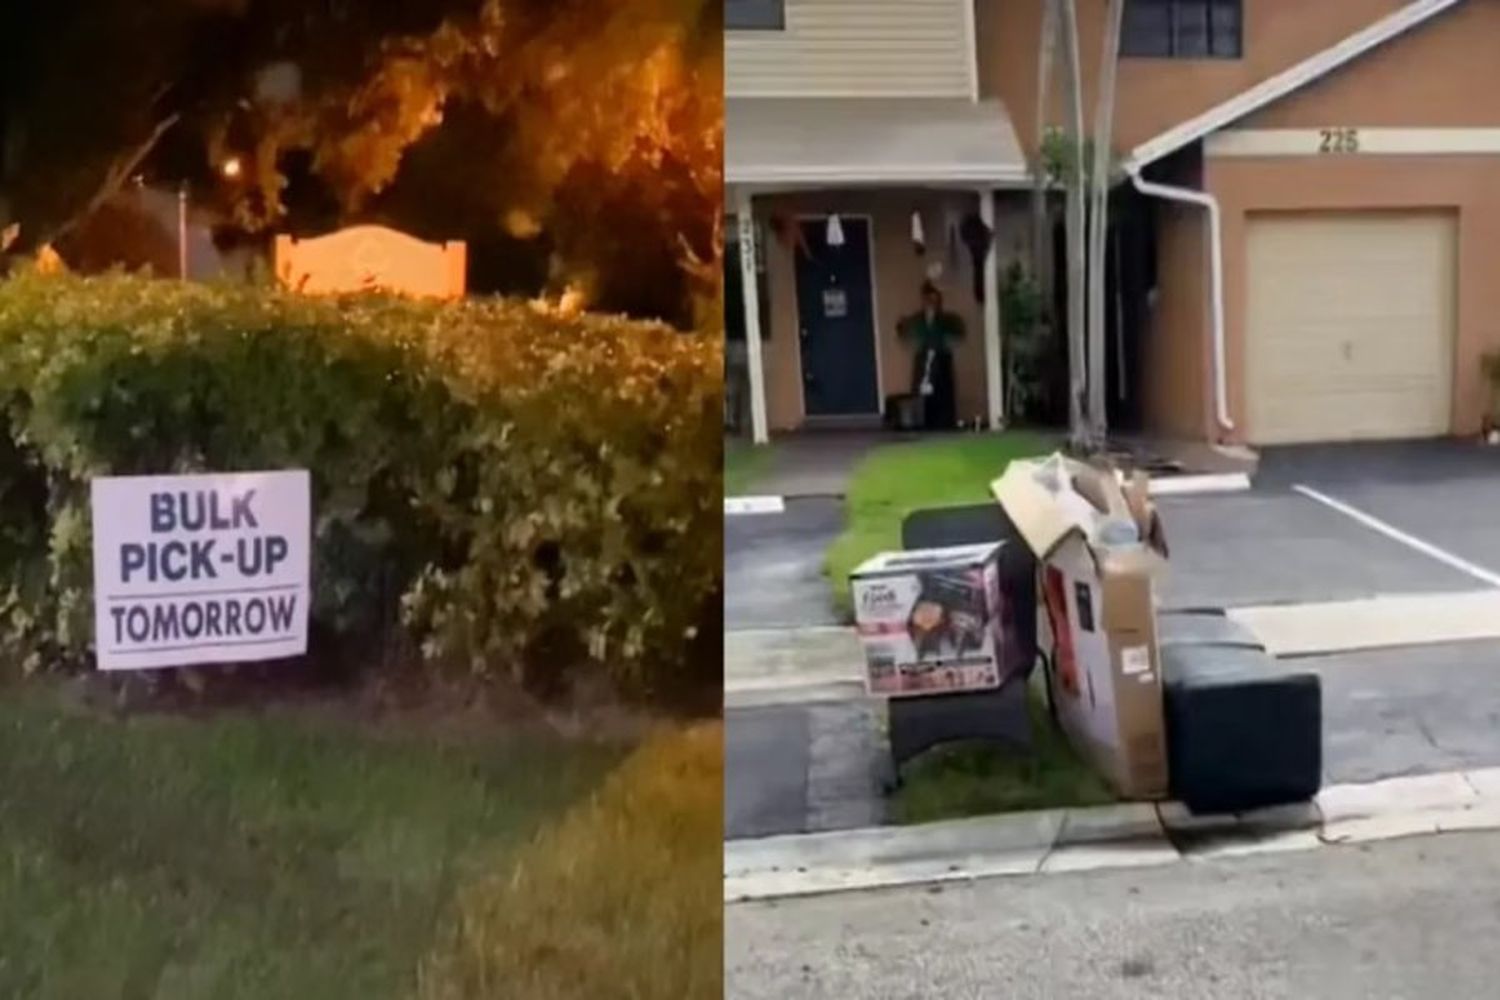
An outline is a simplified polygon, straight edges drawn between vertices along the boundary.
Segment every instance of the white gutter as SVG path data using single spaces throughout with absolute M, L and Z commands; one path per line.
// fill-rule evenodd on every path
M 1127 167 L 1127 172 L 1135 188 L 1143 194 L 1181 203 L 1196 205 L 1207 210 L 1209 228 L 1214 386 L 1217 421 L 1224 430 L 1234 430 L 1235 426 L 1228 409 L 1223 288 L 1222 246 L 1219 204 L 1213 196 L 1203 191 L 1188 188 L 1164 185 L 1145 180 L 1139 173 L 1140 167 L 1133 164 Z

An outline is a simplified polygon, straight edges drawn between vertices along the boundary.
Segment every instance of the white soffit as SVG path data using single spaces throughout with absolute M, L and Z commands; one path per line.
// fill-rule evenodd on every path
M 1030 174 L 1009 117 L 1000 101 L 941 98 L 859 99 L 825 98 L 729 98 L 725 110 L 725 163 L 727 184 L 763 187 L 825 187 L 885 184 L 1024 185 Z

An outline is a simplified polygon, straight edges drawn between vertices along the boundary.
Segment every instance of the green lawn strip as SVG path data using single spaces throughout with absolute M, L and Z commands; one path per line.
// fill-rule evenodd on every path
M 489 874 L 462 893 L 453 920 L 422 970 L 420 1000 L 484 1000 L 504 996 L 535 1000 L 591 1000 L 604 997 L 715 1000 L 723 995 L 723 727 L 713 721 L 652 738 L 627 760 L 594 795 L 520 851 L 498 860 Z
M 438 739 L 431 733 L 383 733 L 364 723 L 281 712 L 107 718 L 73 706 L 50 684 L 0 689 L 0 996 L 52 1000 L 86 997 L 212 998 L 226 1000 L 315 997 L 333 1000 L 408 996 L 455 891 L 500 852 L 524 842 L 598 783 L 625 748 L 535 735 Z
M 1055 446 L 1044 437 L 1020 432 L 956 436 L 876 448 L 856 467 L 845 497 L 846 527 L 827 552 L 826 568 L 837 609 L 846 616 L 850 611 L 847 574 L 865 559 L 881 551 L 900 548 L 900 527 L 903 517 L 919 508 L 991 501 L 990 486 L 1012 459 L 1041 455 Z
M 726 438 L 724 448 L 724 495 L 728 497 L 747 494 L 758 480 L 766 474 L 773 462 L 773 449 L 771 445 L 754 445 L 739 438 Z
M 890 815 L 895 823 L 908 824 L 1022 810 L 1103 804 L 1116 800 L 1103 781 L 1079 756 L 1049 718 L 1039 677 L 1029 690 L 1034 745 L 1028 750 L 1002 748 L 992 744 L 965 744 L 934 750 L 906 765 L 902 783 L 890 800 Z

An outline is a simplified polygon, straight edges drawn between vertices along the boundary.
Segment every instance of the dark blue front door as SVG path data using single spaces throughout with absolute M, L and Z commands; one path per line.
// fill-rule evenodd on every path
M 840 218 L 844 242 L 837 246 L 828 245 L 828 219 L 807 220 L 800 223 L 803 238 L 795 256 L 805 411 L 808 416 L 874 415 L 880 412 L 874 340 L 874 314 L 872 301 L 870 235 L 867 219 Z

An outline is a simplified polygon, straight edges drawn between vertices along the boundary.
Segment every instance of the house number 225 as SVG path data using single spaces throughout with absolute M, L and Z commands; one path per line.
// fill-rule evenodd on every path
M 1358 130 L 1354 128 L 1324 128 L 1319 130 L 1320 138 L 1319 153 L 1354 153 L 1359 151 L 1359 137 Z

